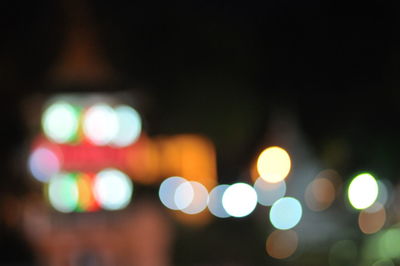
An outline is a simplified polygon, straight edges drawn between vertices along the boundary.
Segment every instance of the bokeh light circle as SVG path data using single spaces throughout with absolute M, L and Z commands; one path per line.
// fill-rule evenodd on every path
M 351 204 L 355 209 L 363 209 L 367 208 L 373 204 L 377 198 L 378 194 L 378 183 L 372 175 L 368 173 L 364 173 L 355 177 L 351 182 L 348 189 L 348 197 Z
M 28 161 L 28 166 L 31 173 L 38 181 L 43 182 L 49 182 L 50 178 L 59 172 L 61 167 L 61 162 L 57 155 L 51 150 L 47 148 L 43 147 L 39 147 L 34 150 L 30 155 Z
M 105 104 L 96 104 L 88 109 L 85 114 L 83 122 L 83 130 L 86 136 L 93 144 L 98 145 L 105 145 L 111 142 L 115 137 L 119 131 L 119 127 L 118 118 L 113 108 Z
M 399 243 L 400 241 L 400 228 L 396 227 L 393 227 L 385 231 L 380 237 L 378 242 L 379 252 L 382 257 L 382 258 L 399 259 L 400 257 L 400 247 Z
M 289 154 L 283 149 L 277 146 L 273 146 L 266 149 L 259 155 L 257 162 L 257 169 L 259 174 L 262 178 L 268 182 L 272 183 L 276 183 L 281 181 L 289 174 L 291 166 L 291 162 Z
M 278 200 L 272 205 L 269 216 L 271 224 L 276 228 L 281 230 L 285 230 L 290 229 L 296 226 L 300 222 L 302 215 L 302 207 L 300 203 L 297 199 L 290 197 L 285 197 Z
M 253 187 L 247 184 L 243 183 L 235 183 L 227 188 L 224 193 L 222 197 L 222 203 L 225 210 L 228 214 L 234 217 L 244 217 L 248 215 L 255 209 L 257 202 L 257 194 L 253 188 Z
M 102 208 L 108 210 L 116 210 L 121 209 L 127 206 L 130 202 L 133 190 L 133 186 L 132 182 L 127 175 L 118 170 L 109 168 L 102 171 L 97 174 L 94 181 L 94 194 L 96 199 L 99 203 Z
M 281 181 L 276 183 L 270 183 L 266 181 L 262 178 L 258 178 L 254 184 L 254 188 L 257 193 L 258 203 L 265 206 L 270 206 L 277 200 L 281 198 L 285 195 L 286 191 L 286 184 L 284 180 Z
M 335 188 L 333 183 L 327 178 L 318 178 L 313 180 L 307 187 L 305 193 L 305 202 L 310 209 L 314 211 L 321 211 L 327 209 L 333 202 L 335 198 L 336 194 Z
M 115 108 L 115 112 L 118 120 L 118 130 L 113 138 L 112 143 L 117 146 L 124 147 L 122 146 L 127 146 L 135 142 L 139 137 L 141 133 L 142 126 L 142 122 L 139 113 L 134 109 L 126 105 L 122 105 Z
M 170 209 L 175 210 L 179 210 L 178 206 L 175 203 L 175 193 L 177 188 L 183 183 L 188 182 L 187 180 L 181 177 L 175 176 L 167 178 L 161 183 L 159 190 L 159 197 L 163 205 Z
M 55 142 L 60 143 L 65 143 L 73 140 L 77 136 L 77 132 L 79 124 L 79 115 L 78 111 L 75 107 L 70 104 L 66 102 L 55 102 L 46 109 L 42 116 L 42 127 L 45 134 L 48 138 Z
M 195 193 L 194 189 L 191 183 L 192 182 L 187 181 L 182 183 L 181 183 L 176 189 L 174 193 L 174 201 L 177 208 L 177 209 L 182 210 L 190 205 L 194 199 Z
M 213 215 L 220 218 L 226 218 L 230 216 L 225 210 L 222 204 L 222 198 L 225 191 L 229 186 L 230 185 L 218 185 L 212 189 L 209 195 L 208 208 Z
M 359 214 L 358 220 L 358 224 L 361 231 L 366 234 L 372 234 L 377 232 L 384 226 L 386 219 L 386 212 L 384 206 L 377 202 L 375 202 L 372 206 L 367 209 L 362 210 Z
M 60 173 L 51 179 L 48 185 L 48 195 L 50 203 L 54 209 L 61 212 L 68 213 L 73 211 L 77 208 L 78 200 L 78 189 L 75 176 L 71 174 Z
M 191 182 L 188 182 L 192 188 L 193 193 L 192 196 L 190 204 L 186 207 L 180 210 L 183 212 L 187 214 L 195 214 L 199 213 L 204 210 L 207 206 L 208 200 L 208 192 L 204 185 L 198 182 L 194 181 L 189 181 Z M 176 193 L 178 192 L 179 188 L 180 188 L 186 184 L 186 183 L 180 185 L 177 189 Z M 188 196 L 190 197 L 190 191 Z M 176 200 L 175 203 L 177 204 Z
M 287 230 L 283 231 L 279 230 L 274 230 L 268 237 L 266 243 L 266 250 L 269 255 L 274 258 L 279 259 L 284 259 L 289 257 L 294 254 L 297 249 L 298 245 L 298 236 L 296 232 L 292 230 Z

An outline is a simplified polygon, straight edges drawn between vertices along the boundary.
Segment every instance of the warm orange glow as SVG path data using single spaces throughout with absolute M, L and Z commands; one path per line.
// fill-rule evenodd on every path
M 266 252 L 272 257 L 278 259 L 284 259 L 289 257 L 294 254 L 298 246 L 298 236 L 296 232 L 292 230 L 287 230 L 283 231 L 279 230 L 276 230 L 269 235 L 266 242 Z
M 181 176 L 181 152 L 179 148 L 177 143 L 175 142 L 173 137 L 167 138 L 169 137 L 159 137 L 154 140 L 159 148 L 160 156 L 163 159 L 160 163 L 160 174 L 167 176 Z
M 181 152 L 181 168 L 181 175 L 185 177 L 189 180 L 197 181 L 201 183 L 210 191 L 216 184 L 216 168 L 215 161 L 216 163 L 214 148 L 212 144 L 207 140 L 199 136 L 191 135 L 184 135 L 182 136 L 178 136 L 177 140 L 180 146 Z
M 181 135 L 170 137 L 162 137 L 155 139 L 160 150 L 161 176 L 171 176 L 175 175 L 183 177 L 190 181 L 196 181 L 202 183 L 210 191 L 216 184 L 216 167 L 215 150 L 213 144 L 205 138 L 197 135 L 186 135 Z
M 381 204 L 377 203 L 376 203 L 369 209 L 373 209 L 374 210 L 365 209 L 367 210 L 362 210 L 359 214 L 358 223 L 361 231 L 366 234 L 372 234 L 377 232 L 384 226 L 386 219 L 386 213 L 385 209 Z
M 256 182 L 257 178 L 260 177 L 258 173 L 257 166 L 257 159 L 259 158 L 255 158 L 252 162 L 250 168 L 250 176 L 252 181 L 255 182 Z
M 333 185 L 334 186 L 336 195 L 337 195 L 340 193 L 342 185 L 343 182 L 341 177 L 337 171 L 330 169 L 325 169 L 318 173 L 319 174 L 315 177 L 318 178 L 325 178 L 329 180 Z
M 317 178 L 309 184 L 306 190 L 305 195 L 305 201 L 308 207 L 312 210 L 317 211 L 321 211 L 327 209 L 331 205 L 335 198 L 335 188 L 333 184 L 329 179 L 325 178 Z
M 160 170 L 160 154 L 158 146 L 156 142 L 148 138 L 143 137 L 140 143 L 136 142 L 133 146 L 128 149 L 127 153 L 126 162 L 129 169 L 128 173 L 134 181 L 144 184 L 152 184 L 158 182 L 162 177 Z

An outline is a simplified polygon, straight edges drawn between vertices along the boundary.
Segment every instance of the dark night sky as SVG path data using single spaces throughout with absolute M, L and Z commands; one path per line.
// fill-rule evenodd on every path
M 148 115 L 148 129 L 152 134 L 187 132 L 199 132 L 207 135 L 215 141 L 224 165 L 246 164 L 244 157 L 258 149 L 257 139 L 264 136 L 268 113 L 276 107 L 284 107 L 294 112 L 300 121 L 301 129 L 317 151 L 326 140 L 337 138 L 345 138 L 356 146 L 372 145 L 377 141 L 389 142 L 388 149 L 398 146 L 394 131 L 398 114 L 398 48 L 396 7 L 389 2 L 371 1 L 331 1 L 275 1 L 254 2 L 242 1 L 180 1 L 176 2 L 160 1 L 121 2 L 87 1 L 96 28 L 100 45 L 104 50 L 107 60 L 120 75 L 127 88 L 140 88 L 152 102 Z M 65 36 L 66 20 L 61 4 L 53 1 L 28 2 L 10 3 L 8 8 L 2 10 L 1 23 L 3 31 L 0 53 L 0 73 L 2 81 L 2 97 L 6 102 L 1 109 L 9 115 L 2 117 L 7 128 L 3 133 L 10 139 L 6 153 L 24 138 L 24 127 L 18 119 L 21 100 L 36 92 L 51 93 L 58 91 L 43 81 L 60 53 Z M 229 155 L 244 150 L 236 159 Z M 356 152 L 362 157 L 364 153 L 362 149 Z
M 389 1 L 296 1 L 290 0 L 252 1 L 151 1 L 88 1 L 100 43 L 110 64 L 120 75 L 127 88 L 139 88 L 152 102 L 146 113 L 149 133 L 154 134 L 168 134 L 188 132 L 198 132 L 208 136 L 217 144 L 220 173 L 224 178 L 237 175 L 249 163 L 250 155 L 255 153 L 263 143 L 258 142 L 264 137 L 269 113 L 276 108 L 285 108 L 297 115 L 300 127 L 317 156 L 322 156 L 326 143 L 341 139 L 350 145 L 352 155 L 345 171 L 352 171 L 366 166 L 387 173 L 389 178 L 394 180 L 400 172 L 395 160 L 400 147 L 397 125 L 400 113 L 399 72 L 400 49 L 399 45 L 397 7 Z M 2 4 L 0 19 L 2 32 L 0 46 L 1 118 L 3 142 L 1 153 L 5 158 L 1 164 L 7 176 L 3 175 L 0 183 L 6 191 L 13 191 L 10 170 L 10 157 L 26 139 L 26 131 L 21 112 L 22 101 L 38 93 L 55 93 L 57 89 L 46 84 L 45 77 L 61 50 L 66 27 L 61 5 L 55 1 L 31 1 L 21 2 L 9 1 Z

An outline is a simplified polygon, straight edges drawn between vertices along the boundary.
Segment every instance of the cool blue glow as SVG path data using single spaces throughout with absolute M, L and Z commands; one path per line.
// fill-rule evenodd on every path
M 180 210 L 182 210 L 188 207 L 192 202 L 194 198 L 194 190 L 191 183 L 187 181 L 188 182 L 184 182 L 177 187 L 174 194 L 174 200 L 176 207 Z
M 121 147 L 130 145 L 136 141 L 140 135 L 142 126 L 141 118 L 137 111 L 130 107 L 122 105 L 115 108 L 115 112 L 118 118 L 119 125 L 117 134 L 114 136 L 113 141 L 114 144 Z
M 301 219 L 302 215 L 302 207 L 300 203 L 297 199 L 290 197 L 285 197 L 278 200 L 272 205 L 269 218 L 273 226 L 278 229 L 283 230 L 291 229 L 297 225 Z
M 60 169 L 60 162 L 58 158 L 54 152 L 46 148 L 38 148 L 33 151 L 29 157 L 28 164 L 30 170 L 32 174 L 38 181 L 43 182 L 48 182 L 52 176 L 58 173 Z
M 187 182 L 187 180 L 181 177 L 173 176 L 175 177 L 170 177 L 164 180 L 161 184 L 159 190 L 159 197 L 164 206 L 165 206 L 170 209 L 175 210 L 179 210 L 179 207 L 176 205 L 175 200 L 175 193 L 177 188 L 182 184 L 186 182 Z
M 204 185 L 198 182 L 194 181 L 191 181 L 187 183 L 190 185 L 191 189 L 189 190 L 188 197 L 190 200 L 190 204 L 186 207 L 181 210 L 183 212 L 189 214 L 195 214 L 199 213 L 204 210 L 207 206 L 208 200 L 208 192 Z M 177 188 L 176 193 L 178 193 L 178 191 L 185 183 L 184 183 Z M 176 195 L 175 198 L 175 203 L 178 204 L 176 200 Z

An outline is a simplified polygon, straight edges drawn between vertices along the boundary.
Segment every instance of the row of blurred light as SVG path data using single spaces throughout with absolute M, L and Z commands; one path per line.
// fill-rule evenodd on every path
M 46 192 L 50 203 L 55 210 L 66 213 L 76 211 L 95 211 L 101 208 L 107 210 L 118 210 L 126 207 L 129 203 L 132 195 L 133 185 L 130 179 L 122 172 L 118 170 L 109 168 L 101 171 L 95 175 L 87 173 L 78 172 L 74 173 L 59 173 L 52 178 L 48 184 Z
M 49 139 L 57 143 L 75 143 L 80 141 L 83 136 L 93 144 L 101 146 L 106 145 L 110 145 L 120 147 L 128 146 L 136 141 L 140 135 L 142 127 L 141 117 L 136 110 L 126 105 L 119 105 L 114 108 L 104 103 L 100 103 L 93 105 L 86 109 L 80 106 L 69 103 L 65 101 L 56 101 L 47 107 L 42 116 L 42 125 L 43 131 Z
M 252 213 L 258 203 L 265 206 L 271 206 L 270 217 L 271 222 L 277 229 L 288 229 L 292 228 L 300 221 L 302 214 L 302 207 L 298 200 L 292 197 L 284 197 L 286 190 L 286 186 L 284 180 L 277 183 L 268 183 L 261 178 L 257 180 L 253 187 L 245 183 L 237 183 L 230 185 L 221 184 L 215 187 L 208 193 L 207 189 L 200 183 L 195 181 L 189 181 L 181 177 L 174 176 L 166 179 L 161 183 L 159 191 L 159 196 L 162 203 L 168 208 L 172 210 L 179 210 L 188 214 L 196 214 L 202 211 L 208 207 L 209 211 L 218 218 L 237 217 L 245 217 Z
M 174 210 L 179 210 L 188 214 L 196 214 L 208 207 L 209 211 L 218 218 L 235 217 L 245 217 L 252 213 L 256 207 L 257 203 L 266 206 L 272 206 L 270 212 L 269 217 L 272 225 L 278 229 L 286 230 L 292 228 L 298 224 L 302 215 L 302 207 L 299 201 L 292 197 L 284 197 L 286 192 L 286 184 L 284 180 L 290 170 L 290 158 L 286 151 L 278 147 L 270 147 L 261 153 L 257 164 L 260 176 L 256 181 L 253 186 L 241 182 L 230 185 L 219 185 L 215 187 L 208 193 L 207 189 L 200 183 L 195 181 L 189 181 L 181 177 L 174 176 L 166 179 L 161 183 L 159 191 L 159 196 L 162 203 L 168 208 Z

